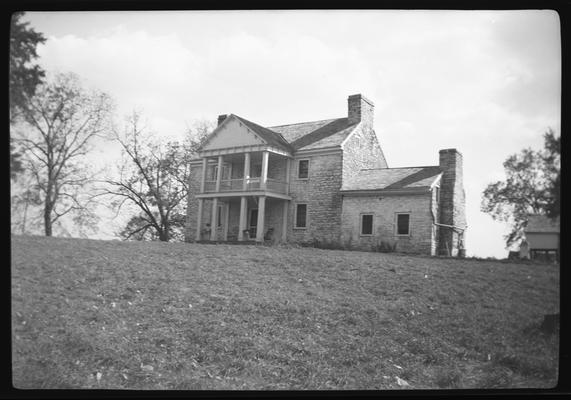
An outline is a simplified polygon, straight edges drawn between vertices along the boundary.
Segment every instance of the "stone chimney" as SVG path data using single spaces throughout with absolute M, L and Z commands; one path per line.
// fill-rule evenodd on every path
M 465 193 L 463 183 L 463 159 L 462 154 L 455 149 L 444 149 L 439 151 L 439 166 L 443 173 L 440 184 L 439 221 L 440 224 L 452 226 L 463 229 L 466 228 L 465 204 Z M 439 228 L 439 237 L 438 254 L 445 255 L 457 256 L 460 248 L 466 249 L 465 237 L 465 229 L 462 233 L 459 229 L 453 229 L 441 226 Z
M 223 121 L 227 118 L 227 114 L 223 114 L 218 116 L 218 122 L 217 124 L 218 126 L 222 124 Z
M 368 126 L 372 127 L 373 123 L 374 115 L 374 106 L 373 102 L 369 100 L 360 94 L 357 94 L 348 96 L 348 119 L 351 124 L 362 122 Z

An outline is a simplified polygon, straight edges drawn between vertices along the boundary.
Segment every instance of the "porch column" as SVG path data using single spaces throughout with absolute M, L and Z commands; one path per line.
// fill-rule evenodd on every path
M 211 221 L 211 227 L 210 240 L 215 241 L 217 238 L 217 214 L 218 198 L 213 198 L 212 202 Z
M 256 241 L 259 242 L 263 242 L 264 238 L 264 223 L 265 209 L 265 205 L 266 197 L 264 196 L 259 196 L 258 207 L 257 231 L 256 237 Z
M 283 202 L 283 208 L 282 229 L 282 234 L 281 241 L 286 243 L 287 239 L 288 217 L 289 201 L 285 200 Z
M 243 187 L 243 191 L 247 191 L 248 183 L 248 181 L 250 177 L 250 153 L 245 153 L 244 162 L 244 176 Z
M 196 239 L 197 241 L 201 240 L 201 228 L 202 224 L 203 208 L 203 199 L 198 199 L 198 211 L 197 216 L 196 235 Z
M 269 152 L 264 150 L 262 160 L 262 167 L 260 183 L 260 189 L 265 191 L 266 187 L 266 186 L 268 170 Z
M 246 229 L 247 217 L 247 199 L 246 195 L 241 197 L 240 209 L 239 226 L 238 238 L 239 242 L 244 240 L 244 235 L 243 231 Z
M 207 162 L 208 160 L 205 156 L 202 160 L 202 169 L 201 180 L 200 193 L 204 193 L 205 189 L 205 184 L 207 169 Z
M 221 154 L 218 158 L 218 166 L 216 180 L 216 186 L 215 191 L 218 192 L 220 191 L 220 184 L 222 175 L 223 163 L 223 157 Z

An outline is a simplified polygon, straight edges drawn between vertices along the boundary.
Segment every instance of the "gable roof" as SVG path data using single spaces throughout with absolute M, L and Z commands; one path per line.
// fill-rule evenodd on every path
M 351 124 L 347 118 L 331 119 L 294 124 L 271 127 L 269 129 L 282 134 L 283 137 L 290 142 L 294 149 L 298 150 L 303 149 L 313 149 L 340 145 L 343 141 L 352 131 L 357 124 L 355 123 Z
M 358 123 L 350 123 L 347 117 L 283 125 L 268 127 L 264 127 L 234 114 L 230 114 L 211 134 L 215 133 L 231 119 L 235 119 L 243 124 L 257 135 L 269 145 L 277 147 L 290 152 L 300 150 L 312 150 L 340 146 L 354 130 Z M 203 146 L 209 141 L 207 140 Z
M 533 214 L 528 216 L 528 220 L 526 228 L 525 227 L 524 232 L 529 233 L 551 233 L 560 231 L 560 221 L 559 217 L 552 219 L 546 216 L 542 215 Z
M 243 123 L 249 128 L 257 134 L 270 145 L 289 151 L 293 149 L 286 139 L 279 133 L 266 128 L 233 114 L 230 115 L 234 117 Z
M 403 190 L 411 189 L 416 190 L 427 189 L 433 185 L 439 177 L 442 171 L 439 166 L 425 166 L 421 167 L 385 168 L 367 169 L 363 169 L 357 174 L 347 181 L 343 183 L 341 190 L 344 191 L 372 191 L 370 190 L 381 191 Z
M 290 124 L 268 127 L 268 129 L 281 134 L 289 143 L 293 142 L 305 135 L 316 130 L 325 125 L 337 119 L 326 119 L 328 120 L 323 120 Z

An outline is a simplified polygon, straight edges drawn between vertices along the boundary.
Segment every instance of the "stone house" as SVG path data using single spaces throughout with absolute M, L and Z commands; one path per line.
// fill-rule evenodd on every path
M 462 155 L 455 149 L 439 150 L 439 165 L 401 168 L 389 168 L 373 127 L 374 104 L 361 94 L 348 96 L 348 117 L 269 127 L 263 127 L 233 114 L 219 116 L 217 126 L 199 150 L 199 158 L 191 162 L 190 194 L 188 199 L 186 241 L 274 241 L 330 244 L 364 250 L 375 250 L 382 246 L 401 252 L 454 255 L 463 254 L 466 225 L 462 164 Z

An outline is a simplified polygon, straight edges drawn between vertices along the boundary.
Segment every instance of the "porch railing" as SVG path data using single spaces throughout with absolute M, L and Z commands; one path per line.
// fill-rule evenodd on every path
M 221 179 L 219 192 L 239 192 L 244 191 L 243 182 L 243 178 L 237 179 Z M 288 194 L 288 184 L 282 181 L 270 178 L 268 178 L 266 182 L 266 190 L 269 191 L 284 194 Z M 260 191 L 260 178 L 250 178 L 247 180 L 246 191 Z M 204 189 L 204 193 L 212 193 L 216 192 L 216 181 L 209 180 L 211 181 L 205 181 Z

